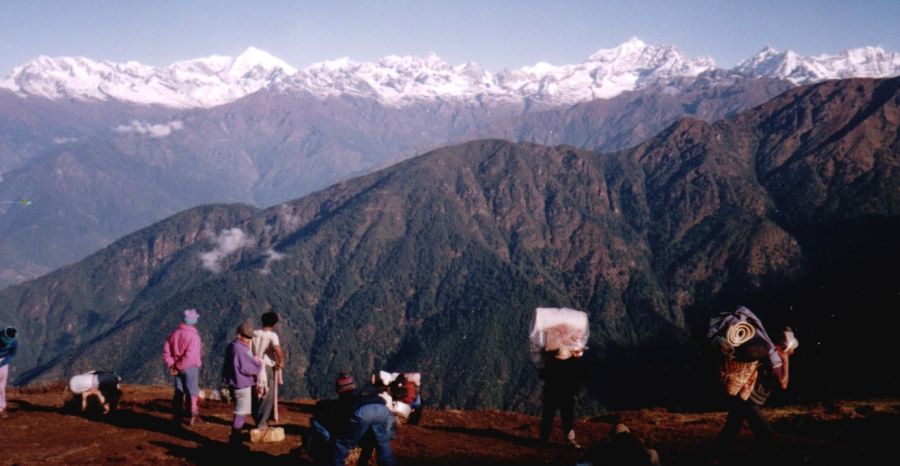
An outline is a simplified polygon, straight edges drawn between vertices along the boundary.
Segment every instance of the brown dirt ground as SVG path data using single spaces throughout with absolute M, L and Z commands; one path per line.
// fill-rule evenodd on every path
M 173 428 L 168 407 L 172 389 L 165 387 L 123 386 L 124 396 L 116 413 L 92 420 L 69 412 L 62 407 L 68 398 L 61 383 L 42 387 L 8 391 L 10 416 L 0 423 L 0 464 L 20 465 L 33 464 L 168 464 L 313 464 L 301 447 L 301 434 L 307 430 L 314 400 L 300 400 L 281 403 L 281 421 L 287 437 L 283 443 L 250 444 L 250 451 L 240 457 L 226 447 L 231 417 L 229 404 L 204 400 L 201 406 L 203 423 L 193 427 Z M 551 447 L 542 447 L 536 443 L 538 418 L 524 414 L 489 410 L 478 411 L 436 410 L 426 408 L 420 426 L 402 425 L 393 446 L 400 465 L 448 466 L 453 465 L 572 465 L 585 460 L 586 453 L 606 440 L 612 424 L 621 420 L 644 439 L 646 445 L 658 449 L 664 465 L 705 465 L 711 441 L 724 422 L 724 413 L 678 413 L 655 409 L 618 412 L 598 417 L 580 419 L 575 427 L 583 450 L 565 447 L 558 426 Z M 796 452 L 797 464 L 873 464 L 880 453 L 887 452 L 900 429 L 900 400 L 871 400 L 788 407 L 767 411 L 782 444 Z M 752 435 L 745 429 L 735 449 L 734 465 L 760 464 Z

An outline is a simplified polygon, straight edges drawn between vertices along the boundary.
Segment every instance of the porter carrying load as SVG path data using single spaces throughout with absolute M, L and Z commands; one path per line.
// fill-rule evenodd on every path
M 761 338 L 770 349 L 769 356 L 773 364 L 780 367 L 781 361 L 776 353 L 774 344 L 766 332 L 760 319 L 746 307 L 742 306 L 733 311 L 722 313 L 711 319 L 707 336 L 716 348 L 721 352 L 722 360 L 720 371 L 720 377 L 728 396 L 737 396 L 745 400 L 750 396 L 758 376 L 759 360 L 741 357 L 738 348 L 757 337 Z

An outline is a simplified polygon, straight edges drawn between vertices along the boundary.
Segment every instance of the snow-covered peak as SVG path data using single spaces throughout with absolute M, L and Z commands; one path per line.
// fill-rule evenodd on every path
M 649 46 L 636 37 L 632 37 L 627 41 L 611 49 L 601 49 L 588 57 L 588 62 L 605 62 L 607 63 L 615 61 L 623 57 L 627 57 L 641 54 Z
M 283 91 L 307 92 L 322 96 L 351 95 L 375 98 L 388 105 L 400 106 L 425 100 L 448 99 L 470 99 L 489 92 L 495 84 L 493 77 L 475 64 L 465 64 L 455 68 L 433 53 L 423 57 L 389 55 L 375 62 L 356 63 L 346 58 L 327 62 L 318 63 L 296 73 L 277 87 Z
M 768 46 L 752 57 L 738 64 L 735 70 L 749 76 L 786 79 L 796 84 L 807 84 L 829 79 L 842 79 L 854 77 L 882 78 L 900 75 L 900 54 L 893 52 L 887 52 L 880 48 L 871 46 L 847 50 L 834 55 L 825 54 L 811 57 L 804 57 L 790 50 L 782 52 Z
M 501 73 L 498 78 L 502 85 L 516 89 L 523 97 L 555 104 L 570 104 L 600 98 L 609 98 L 657 81 L 687 76 L 695 76 L 705 71 L 715 69 L 715 62 L 709 58 L 690 59 L 673 46 L 650 46 L 635 37 L 614 48 L 598 50 L 582 64 L 557 66 L 545 63 Z
M 280 73 L 284 75 L 293 75 L 297 70 L 281 60 L 263 51 L 250 46 L 242 53 L 231 61 L 227 71 L 227 76 L 234 80 L 239 80 L 243 78 L 267 78 L 276 73 Z
M 710 57 L 690 58 L 673 45 L 653 46 L 634 37 L 614 48 L 598 50 L 580 64 L 555 65 L 545 62 L 493 74 L 472 63 L 454 66 L 432 53 L 423 57 L 390 55 L 373 62 L 357 62 L 344 58 L 317 63 L 300 71 L 264 51 L 251 46 L 235 57 L 217 55 L 178 62 L 159 68 L 133 62 L 117 63 L 78 57 L 55 58 L 40 56 L 15 69 L 0 85 L 23 96 L 37 96 L 53 99 L 110 100 L 185 108 L 214 106 L 228 103 L 262 89 L 278 92 L 303 93 L 319 97 L 350 95 L 376 99 L 387 105 L 402 106 L 424 101 L 445 100 L 491 102 L 522 102 L 526 100 L 567 105 L 599 98 L 608 98 L 655 83 L 695 76 L 717 68 Z M 825 79 L 856 77 L 886 77 L 900 74 L 900 55 L 875 47 L 866 47 L 818 57 L 803 57 L 792 51 L 781 52 L 771 47 L 767 47 L 732 70 L 746 75 L 781 78 L 804 84 Z
M 268 86 L 284 76 L 295 74 L 297 70 L 263 51 L 250 47 L 237 57 L 217 56 L 180 61 L 163 68 L 157 68 L 130 61 L 125 63 L 99 62 L 81 57 L 68 57 L 54 58 L 40 56 L 17 68 L 0 83 L 0 88 L 7 88 L 24 96 L 33 95 L 51 99 L 70 98 L 85 100 L 115 100 L 149 105 L 153 104 L 179 108 L 209 107 L 230 102 Z
M 0 87 L 10 89 L 25 95 L 33 95 L 53 99 L 69 98 L 106 100 L 109 96 L 109 86 L 118 81 L 147 79 L 153 72 L 153 68 L 136 62 L 114 63 L 107 61 L 96 61 L 82 57 L 67 57 L 53 58 L 45 56 L 40 56 L 13 70 L 9 76 L 0 83 Z

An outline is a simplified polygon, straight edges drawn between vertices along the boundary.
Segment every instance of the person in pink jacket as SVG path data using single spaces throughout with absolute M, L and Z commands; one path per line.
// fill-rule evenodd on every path
M 186 405 L 189 398 L 191 415 L 187 423 L 192 426 L 199 421 L 199 410 L 198 406 L 199 392 L 198 380 L 201 363 L 201 341 L 200 336 L 195 326 L 199 318 L 199 312 L 194 309 L 185 309 L 183 313 L 183 321 L 176 330 L 171 333 L 164 344 L 163 357 L 166 366 L 170 374 L 175 377 L 174 384 L 173 411 L 176 424 L 181 425 L 185 417 Z

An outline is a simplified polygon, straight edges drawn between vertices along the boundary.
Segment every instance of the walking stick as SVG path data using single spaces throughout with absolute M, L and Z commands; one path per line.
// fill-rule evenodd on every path
M 279 423 L 278 400 L 278 387 L 281 382 L 282 384 L 281 375 L 281 369 L 274 370 L 274 404 L 273 408 L 274 420 L 276 424 Z

